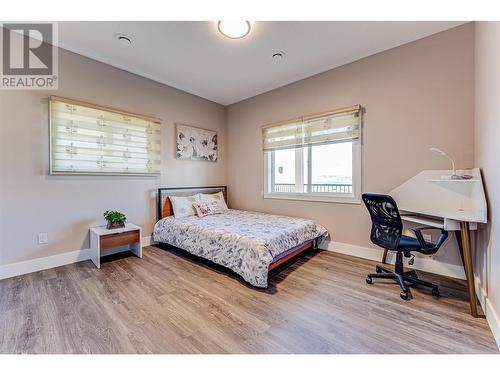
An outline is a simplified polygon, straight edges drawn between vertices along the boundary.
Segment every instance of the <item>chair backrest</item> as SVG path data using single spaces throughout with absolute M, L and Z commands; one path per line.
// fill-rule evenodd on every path
M 399 244 L 402 233 L 403 226 L 397 205 L 393 198 L 387 195 L 365 193 L 361 195 L 371 217 L 372 225 L 370 238 L 373 243 L 385 249 L 396 249 Z

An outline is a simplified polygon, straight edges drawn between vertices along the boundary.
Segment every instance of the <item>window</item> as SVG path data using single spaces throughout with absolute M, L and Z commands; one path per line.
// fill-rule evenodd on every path
M 355 106 L 350 108 L 318 115 L 310 116 L 276 124 L 268 125 L 263 128 L 263 142 L 265 165 L 265 198 L 299 199 L 304 200 L 346 202 L 360 203 L 361 178 L 361 106 Z
M 58 97 L 51 97 L 50 102 L 50 174 L 92 174 L 115 175 L 158 175 L 160 171 L 160 120 L 126 113 Z

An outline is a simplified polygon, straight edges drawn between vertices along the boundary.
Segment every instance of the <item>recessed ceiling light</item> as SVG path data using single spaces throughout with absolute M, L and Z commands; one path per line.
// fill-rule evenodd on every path
M 283 61 L 285 57 L 285 53 L 281 51 L 277 51 L 272 54 L 272 60 L 277 63 Z
M 235 39 L 239 39 L 244 37 L 250 33 L 251 26 L 249 21 L 218 21 L 217 26 L 218 29 L 221 34 L 228 38 Z
M 123 34 L 115 34 L 115 39 L 123 45 L 129 46 L 132 45 L 132 41 L 131 38 Z

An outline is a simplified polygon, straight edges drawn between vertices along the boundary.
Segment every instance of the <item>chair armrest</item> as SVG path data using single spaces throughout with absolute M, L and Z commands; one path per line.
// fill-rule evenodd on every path
M 411 230 L 413 231 L 423 250 L 429 250 L 429 252 L 436 251 L 440 248 L 440 246 L 444 243 L 448 236 L 448 232 L 446 230 L 430 226 L 424 226 L 422 227 L 412 228 Z M 440 234 L 438 240 L 436 244 L 429 245 L 424 239 L 422 233 L 423 230 L 440 230 Z
M 448 236 L 448 231 L 442 229 L 437 242 L 435 246 L 437 250 L 438 249 L 439 249 L 441 245 L 445 242 Z

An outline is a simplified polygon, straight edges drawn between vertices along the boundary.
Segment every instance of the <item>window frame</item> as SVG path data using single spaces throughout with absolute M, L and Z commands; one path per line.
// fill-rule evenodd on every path
M 272 156 L 274 151 L 264 151 L 264 182 L 263 199 L 278 199 L 323 202 L 340 203 L 357 204 L 361 204 L 362 178 L 362 144 L 361 139 L 352 141 L 352 194 L 338 193 L 315 193 L 311 192 L 295 193 L 282 193 L 270 192 L 270 179 L 273 169 Z M 297 147 L 296 150 L 295 174 L 296 178 L 295 185 L 303 184 L 303 171 L 301 165 L 303 165 L 303 147 Z M 308 166 L 310 171 L 312 161 L 311 154 L 311 146 L 309 149 Z M 309 180 L 312 175 L 308 172 Z

